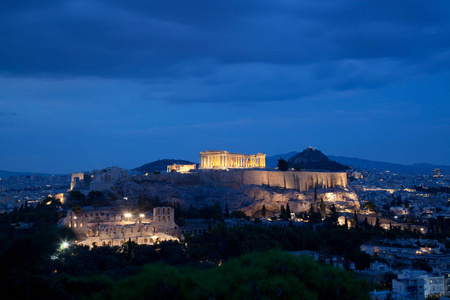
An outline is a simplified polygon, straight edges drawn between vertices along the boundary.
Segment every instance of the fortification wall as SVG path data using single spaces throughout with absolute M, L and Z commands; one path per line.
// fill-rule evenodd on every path
M 85 174 L 83 173 L 72 173 L 71 180 L 70 191 L 75 190 L 79 190 L 88 189 L 88 186 L 86 185 L 85 178 Z
M 285 172 L 273 171 L 243 170 L 233 170 L 231 171 L 214 171 L 198 172 L 186 174 L 179 173 L 161 174 L 151 174 L 141 178 L 146 181 L 171 183 L 180 186 L 206 185 L 217 186 L 224 186 L 236 188 L 242 185 L 256 185 L 260 186 L 265 185 L 278 188 L 296 190 L 300 192 L 305 192 L 317 186 L 319 188 L 329 188 L 337 186 L 347 187 L 347 176 L 345 172 L 297 172 L 289 171 Z

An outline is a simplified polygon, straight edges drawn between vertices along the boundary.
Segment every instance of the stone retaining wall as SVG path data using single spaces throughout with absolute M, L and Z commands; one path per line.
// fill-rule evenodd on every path
M 301 192 L 305 192 L 317 186 L 319 188 L 330 188 L 338 186 L 347 187 L 347 174 L 344 172 L 300 172 L 288 171 L 284 172 L 276 171 L 252 170 L 232 170 L 230 171 L 202 171 L 184 174 L 180 173 L 160 174 L 151 174 L 139 177 L 144 181 L 171 183 L 182 187 L 208 184 L 214 186 L 223 186 L 236 188 L 242 185 L 254 185 L 263 186 L 263 185 L 285 189 L 292 189 Z

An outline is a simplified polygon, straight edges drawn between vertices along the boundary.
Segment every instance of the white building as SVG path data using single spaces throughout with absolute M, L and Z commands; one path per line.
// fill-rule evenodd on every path
M 420 270 L 416 270 L 406 269 L 398 272 L 398 279 L 394 279 L 392 283 L 393 290 L 394 292 L 403 293 L 408 292 L 412 295 L 416 295 L 416 299 L 424 299 L 430 295 L 445 295 L 446 290 L 444 277 L 443 275 L 439 276 L 427 274 L 426 271 Z

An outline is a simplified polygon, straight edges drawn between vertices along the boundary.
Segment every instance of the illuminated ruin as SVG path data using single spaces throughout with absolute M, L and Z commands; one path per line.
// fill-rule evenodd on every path
M 259 153 L 254 155 L 248 155 L 237 153 L 229 153 L 228 151 L 216 150 L 207 150 L 200 153 L 200 169 L 216 169 L 239 168 L 265 168 L 265 160 L 266 154 Z

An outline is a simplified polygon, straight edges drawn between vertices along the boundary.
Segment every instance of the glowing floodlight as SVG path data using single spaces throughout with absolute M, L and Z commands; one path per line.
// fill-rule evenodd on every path
M 63 249 L 67 249 L 69 247 L 69 243 L 65 241 L 61 244 L 61 248 Z
M 130 213 L 126 213 L 124 214 L 125 218 L 131 218 L 132 216 L 132 214 Z

